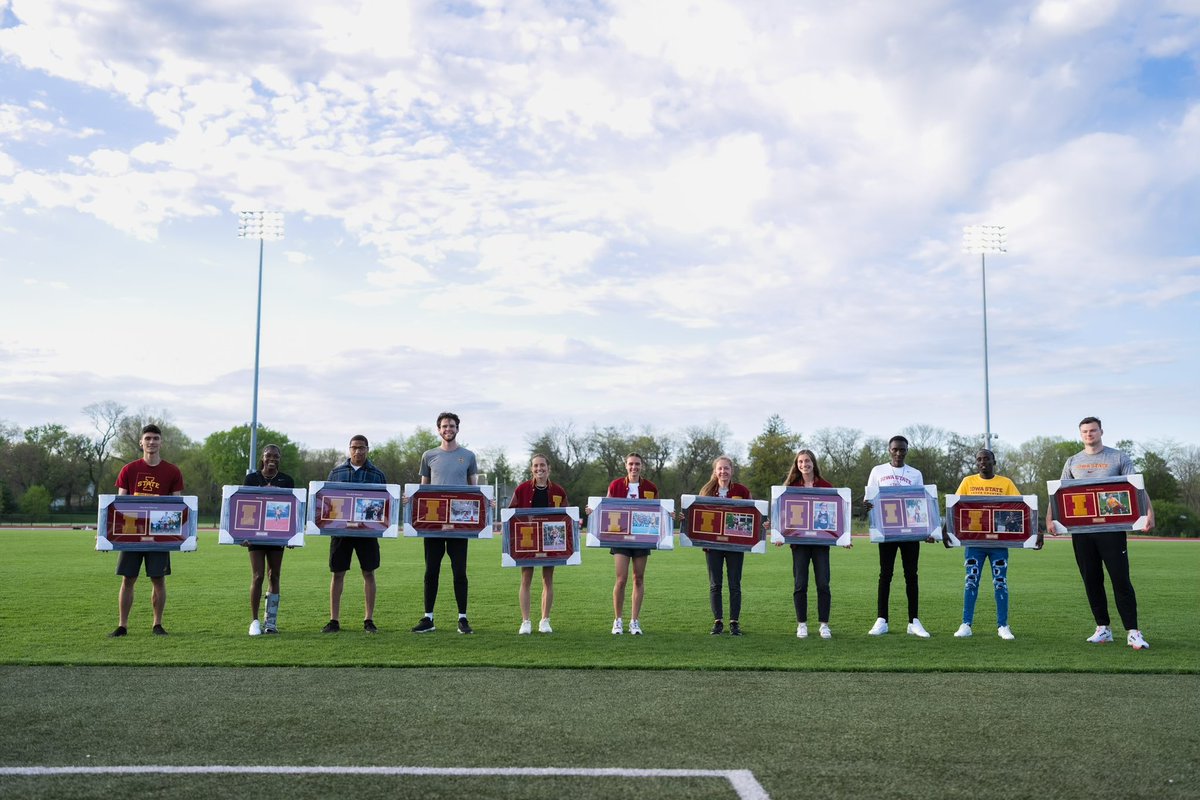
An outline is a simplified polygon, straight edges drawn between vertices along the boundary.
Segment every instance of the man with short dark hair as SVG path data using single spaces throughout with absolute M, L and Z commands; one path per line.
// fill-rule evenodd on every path
M 451 563 L 454 590 L 458 611 L 457 631 L 461 634 L 473 633 L 467 617 L 468 592 L 467 563 L 468 542 L 465 538 L 424 537 L 425 570 L 424 577 L 424 615 L 412 629 L 414 633 L 435 632 L 434 613 L 443 556 L 449 554 Z M 420 464 L 420 483 L 453 486 L 475 486 L 478 482 L 478 469 L 474 453 L 456 443 L 460 420 L 457 414 L 445 410 L 438 417 L 436 422 L 440 443 L 438 447 L 426 451 L 422 456 Z
M 901 542 L 880 542 L 879 547 L 879 558 L 880 568 L 877 593 L 877 619 L 868 633 L 874 636 L 885 635 L 889 630 L 888 622 L 890 589 L 897 552 L 901 556 L 906 588 L 908 616 L 907 633 L 922 638 L 929 638 L 929 634 L 923 626 L 918 616 L 919 595 L 918 566 L 921 541 Z M 909 443 L 903 435 L 895 435 L 888 441 L 889 463 L 874 466 L 869 475 L 867 486 L 924 486 L 921 471 L 905 464 Z
M 1138 626 L 1136 595 L 1130 578 L 1126 532 L 1112 532 L 1072 534 L 1072 545 L 1087 597 L 1097 626 L 1095 632 L 1085 641 L 1100 644 L 1113 641 L 1107 596 L 1104 585 L 1104 571 L 1107 570 L 1118 612 L 1127 631 L 1127 644 L 1135 650 L 1148 649 L 1148 645 Z M 1061 480 L 1128 475 L 1137 473 L 1134 464 L 1126 453 L 1103 445 L 1101 420 L 1090 415 L 1079 422 L 1079 430 L 1084 449 L 1066 460 L 1061 476 Z M 1155 522 L 1153 509 L 1148 502 L 1146 532 L 1152 530 Z M 1047 529 L 1052 520 L 1047 511 Z
M 365 605 L 363 628 L 368 633 L 377 633 L 378 629 L 372 620 L 376 596 L 376 581 L 374 573 L 380 563 L 380 550 L 378 537 L 332 536 L 330 540 L 329 567 L 332 574 L 330 590 L 330 621 L 322 628 L 322 633 L 336 633 L 340 631 L 340 601 L 344 585 L 344 578 L 350 567 L 352 553 L 357 557 L 364 583 L 364 597 Z M 367 438 L 361 434 L 351 437 L 347 460 L 330 471 L 327 480 L 331 482 L 387 484 L 386 476 L 368 459 L 369 445 Z
M 152 582 L 153 635 L 167 636 L 162 624 L 166 600 L 165 577 L 171 573 L 169 552 L 157 551 L 133 551 L 125 550 L 120 552 L 116 572 L 122 579 L 119 595 L 119 624 L 109 637 L 121 637 L 127 635 L 128 618 L 133 604 L 135 584 L 144 563 L 146 575 Z M 115 484 L 119 495 L 182 495 L 184 487 L 182 475 L 178 467 L 161 459 L 160 451 L 162 438 L 161 430 L 156 424 L 147 424 L 142 429 L 140 444 L 143 454 L 142 458 L 126 464 L 120 471 Z

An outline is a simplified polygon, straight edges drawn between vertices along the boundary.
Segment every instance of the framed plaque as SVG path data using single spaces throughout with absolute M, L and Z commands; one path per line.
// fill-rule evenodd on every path
M 851 494 L 849 488 L 829 488 L 773 486 L 770 517 L 772 541 L 793 544 L 848 546 L 851 542 Z
M 197 496 L 162 496 L 101 494 L 99 499 L 96 546 L 97 551 L 170 551 L 189 552 L 197 549 Z
M 351 536 L 374 538 L 398 538 L 401 501 L 399 484 L 390 484 L 314 481 L 309 483 L 306 535 Z
M 1048 481 L 1050 522 L 1051 533 L 1059 534 L 1068 533 L 1072 534 L 1145 530 L 1148 520 L 1145 510 L 1149 507 L 1149 499 L 1145 491 L 1143 475 L 1138 474 L 1122 476 Z
M 577 507 L 560 508 L 506 508 L 501 511 L 502 534 L 501 565 L 507 567 L 521 567 L 577 565 L 581 564 L 580 531 L 580 513 Z
M 1035 550 L 1038 531 L 1038 499 L 1036 495 L 1009 496 L 969 496 L 952 494 L 946 496 L 946 517 L 945 522 L 947 541 L 953 546 L 996 547 L 1019 547 Z
M 586 545 L 590 547 L 618 547 L 668 550 L 673 548 L 673 523 L 671 515 L 674 510 L 674 500 L 654 500 L 589 497 L 588 507 L 592 509 L 588 524 Z
M 711 496 L 683 495 L 681 499 L 681 545 L 687 547 L 698 547 L 719 550 L 759 553 L 765 552 L 766 544 L 763 525 L 767 512 L 767 501 L 743 499 L 734 499 Z
M 866 500 L 872 504 L 869 516 L 869 540 L 876 543 L 889 542 L 920 541 L 931 537 L 936 540 L 942 539 L 940 513 L 938 505 L 936 485 L 918 486 L 868 486 Z
M 303 547 L 304 538 L 307 492 L 300 488 L 258 487 L 227 485 L 223 487 L 218 539 L 219 544 L 258 544 Z
M 418 537 L 489 539 L 493 537 L 493 487 L 489 485 L 477 486 L 461 486 L 426 484 L 405 484 L 406 502 L 404 506 L 404 536 Z

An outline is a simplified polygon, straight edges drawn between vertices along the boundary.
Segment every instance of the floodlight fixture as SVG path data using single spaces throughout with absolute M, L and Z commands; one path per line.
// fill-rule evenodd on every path
M 238 211 L 238 238 L 259 240 L 259 249 L 255 349 L 251 429 L 248 474 L 254 471 L 257 457 L 257 436 L 260 357 L 264 243 L 268 240 L 275 241 L 284 239 L 284 224 L 282 212 L 257 210 L 257 211 Z
M 986 276 L 986 255 L 1003 253 L 1007 252 L 1007 236 L 1006 227 L 1001 225 L 971 225 L 963 227 L 963 246 L 965 253 L 980 254 L 982 298 L 984 390 L 985 422 L 985 448 L 992 449 L 992 435 L 990 423 L 990 393 L 988 343 Z

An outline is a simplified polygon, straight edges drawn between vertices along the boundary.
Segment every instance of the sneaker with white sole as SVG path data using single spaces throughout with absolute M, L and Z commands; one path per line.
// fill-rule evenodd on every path
M 921 638 L 930 638 L 930 635 L 918 618 L 913 618 L 907 627 L 907 633 Z
M 1133 650 L 1150 649 L 1148 644 L 1139 630 L 1133 629 L 1128 632 L 1127 643 Z
M 820 638 L 825 639 L 831 639 L 832 637 L 831 629 L 827 623 L 821 623 L 819 627 L 819 634 Z
M 800 622 L 797 626 L 796 636 L 799 638 L 807 638 L 809 634 L 808 627 L 806 622 Z
M 1015 640 L 1015 636 L 1012 632 L 1009 626 L 1005 625 L 1003 626 L 999 626 L 997 632 L 999 637 L 1004 640 L 1009 641 Z
M 612 635 L 623 635 L 623 624 L 621 618 L 616 618 L 613 623 L 611 631 Z
M 638 636 L 643 634 L 643 632 L 638 619 L 632 619 L 630 623 L 630 634 L 633 635 Z
M 967 638 L 973 636 L 973 631 L 971 625 L 963 622 L 953 635 L 957 638 Z
M 538 632 L 544 634 L 549 634 L 554 632 L 551 627 L 549 618 L 542 618 L 539 623 Z
M 524 620 L 520 625 L 518 632 L 518 635 L 530 635 L 532 632 L 532 626 L 530 620 Z
M 1111 630 L 1108 626 L 1098 625 L 1093 635 L 1085 639 L 1089 643 L 1097 644 L 1110 643 L 1114 640 Z
M 256 618 L 250 623 L 249 630 L 249 636 L 253 637 L 261 635 L 263 632 L 260 621 Z
M 875 636 L 886 635 L 889 631 L 888 621 L 885 618 L 879 617 L 875 622 L 872 628 L 868 631 L 868 635 Z

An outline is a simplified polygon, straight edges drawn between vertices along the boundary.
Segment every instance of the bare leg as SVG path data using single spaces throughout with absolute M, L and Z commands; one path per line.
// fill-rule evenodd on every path
M 365 619 L 373 619 L 373 612 L 375 604 L 376 594 L 376 581 L 373 569 L 372 571 L 363 571 L 365 611 Z
M 549 619 L 553 601 L 553 581 L 554 567 L 542 567 L 542 591 L 541 610 L 543 619 Z M 526 618 L 528 618 L 528 609 L 526 612 Z
M 270 593 L 275 594 L 279 594 L 280 590 L 280 575 L 284 552 L 283 550 L 273 550 L 266 553 L 267 569 Z
M 634 584 L 632 594 L 633 609 L 632 610 L 632 619 L 640 619 L 640 612 L 644 596 L 644 574 L 648 557 L 642 556 L 633 559 Z
M 150 578 L 152 585 L 152 604 L 154 620 L 154 625 L 161 625 L 167 597 L 165 582 L 164 576 Z
M 128 618 L 134 601 L 136 577 L 122 576 L 122 580 L 119 592 L 119 625 L 122 627 L 127 627 Z
M 249 553 L 252 572 L 252 580 L 250 588 L 250 604 L 252 612 L 252 619 L 258 619 L 265 567 L 265 551 L 251 551 Z
M 615 571 L 615 583 L 613 593 L 613 600 L 614 620 L 622 617 L 626 584 L 628 580 L 630 557 L 616 553 L 614 557 Z
M 533 567 L 521 567 L 521 577 L 519 589 L 519 604 L 522 622 L 526 622 L 530 620 L 531 593 L 531 587 L 533 571 Z
M 331 580 L 330 591 L 330 619 L 337 622 L 340 618 L 340 600 L 342 593 L 346 571 L 333 573 Z

